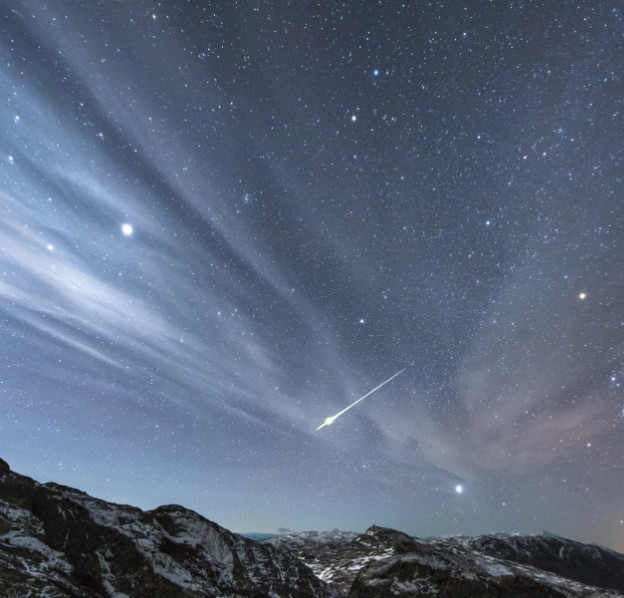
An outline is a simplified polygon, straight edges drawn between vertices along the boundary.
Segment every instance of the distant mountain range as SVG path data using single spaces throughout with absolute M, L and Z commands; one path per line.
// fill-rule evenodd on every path
M 180 505 L 169 505 L 146 511 L 93 498 L 80 491 L 53 483 L 43 484 L 11 471 L 7 463 L 0 459 L 0 597 L 143 598 L 247 597 L 294 598 L 364 598 L 435 596 L 439 598 L 473 597 L 492 598 L 624 597 L 624 555 L 593 545 L 588 545 L 546 534 L 534 536 L 508 535 L 419 539 L 395 530 L 374 526 L 362 534 L 347 532 L 306 532 L 286 534 L 259 542 L 231 532 Z
M 605 548 L 581 543 L 545 533 L 534 535 L 487 535 L 481 536 L 419 539 L 392 529 L 373 526 L 363 534 L 303 532 L 281 536 L 266 541 L 274 546 L 290 551 L 311 567 L 317 576 L 343 592 L 348 598 L 415 597 L 435 596 L 439 598 L 524 598 L 585 597 L 600 598 L 624 596 L 624 556 Z

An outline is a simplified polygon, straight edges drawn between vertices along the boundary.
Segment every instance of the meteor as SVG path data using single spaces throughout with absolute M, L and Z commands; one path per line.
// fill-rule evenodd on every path
M 324 421 L 316 430 L 317 431 L 326 426 L 330 425 L 339 417 L 347 411 L 363 400 L 376 391 L 389 382 L 405 370 L 407 368 L 404 368 L 373 389 L 338 413 L 332 416 L 326 418 Z

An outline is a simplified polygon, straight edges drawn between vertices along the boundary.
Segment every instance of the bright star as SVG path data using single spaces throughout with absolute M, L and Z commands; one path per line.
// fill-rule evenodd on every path
M 462 485 L 460 484 L 459 484 L 455 486 L 455 490 L 457 494 L 462 494 L 464 489 Z
M 582 300 L 586 299 L 587 295 L 585 292 L 581 292 L 579 295 L 579 299 Z
M 124 223 L 121 227 L 122 233 L 126 236 L 131 236 L 133 233 L 133 226 L 128 223 Z

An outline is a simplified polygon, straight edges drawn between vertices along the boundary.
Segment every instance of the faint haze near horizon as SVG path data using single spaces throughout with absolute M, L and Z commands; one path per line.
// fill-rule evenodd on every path
M 622 7 L 619 2 L 394 3 L 333 1 L 308 6 L 291 2 L 194 3 L 177 1 L 102 3 L 18 0 L 1 17 L 0 217 L 0 455 L 19 473 L 76 487 L 108 500 L 150 508 L 167 503 L 182 504 L 230 529 L 266 532 L 280 528 L 364 530 L 375 522 L 419 536 L 543 530 L 624 551 L 624 393 L 623 152 Z M 317 426 L 405 367 L 402 374 L 321 430 Z

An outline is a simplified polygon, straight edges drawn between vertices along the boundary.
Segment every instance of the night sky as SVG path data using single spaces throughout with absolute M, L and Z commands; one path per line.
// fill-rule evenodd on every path
M 547 531 L 624 550 L 624 5 L 621 0 L 381 1 L 269 1 L 15 0 L 0 13 L 0 455 L 19 473 L 80 488 L 104 499 L 150 508 L 166 503 L 180 503 L 235 531 L 364 529 L 375 523 L 418 535 Z M 404 368 L 399 375 L 321 430 L 319 425 Z

